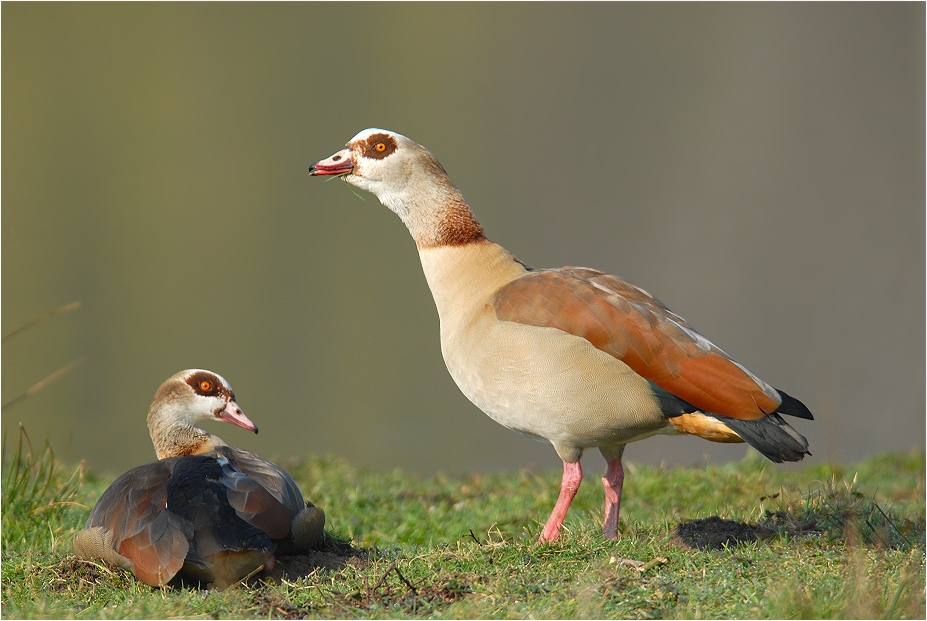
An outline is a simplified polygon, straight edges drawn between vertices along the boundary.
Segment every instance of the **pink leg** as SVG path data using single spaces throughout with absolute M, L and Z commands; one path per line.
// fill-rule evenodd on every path
M 605 509 L 603 529 L 605 539 L 617 539 L 617 528 L 624 475 L 620 456 L 609 460 L 606 475 L 602 478 L 605 494 Z
M 554 508 L 541 534 L 540 541 L 552 542 L 558 539 L 562 525 L 570 505 L 577 492 L 582 480 L 582 470 L 579 461 L 571 463 L 565 462 L 560 493 Z

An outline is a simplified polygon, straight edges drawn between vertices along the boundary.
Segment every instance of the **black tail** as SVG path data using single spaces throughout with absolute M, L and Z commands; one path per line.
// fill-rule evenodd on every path
M 805 455 L 809 455 L 807 440 L 790 426 L 776 413 L 770 414 L 762 418 L 753 420 L 743 420 L 711 414 L 707 415 L 717 419 L 734 431 L 745 441 L 773 462 L 780 463 L 786 461 L 801 461 Z M 798 401 L 789 397 L 791 401 L 801 406 L 810 418 L 810 412 Z

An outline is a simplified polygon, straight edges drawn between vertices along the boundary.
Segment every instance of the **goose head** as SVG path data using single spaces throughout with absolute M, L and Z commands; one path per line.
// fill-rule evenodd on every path
M 327 158 L 309 165 L 309 174 L 313 176 L 338 176 L 348 183 L 373 194 L 387 207 L 399 216 L 406 225 L 419 247 L 424 247 L 448 243 L 449 236 L 454 244 L 483 239 L 483 230 L 472 214 L 460 192 L 452 182 L 443 167 L 427 149 L 401 134 L 388 130 L 368 128 L 355 135 L 344 148 Z M 461 230 L 465 233 L 463 242 L 455 240 Z
M 257 433 L 259 429 L 243 412 L 237 403 L 232 388 L 226 380 L 217 374 L 204 369 L 189 369 L 176 374 L 163 383 L 156 393 L 148 412 L 148 428 L 159 459 L 205 452 L 217 446 L 226 444 L 222 440 L 199 427 L 197 423 L 207 420 L 223 421 Z

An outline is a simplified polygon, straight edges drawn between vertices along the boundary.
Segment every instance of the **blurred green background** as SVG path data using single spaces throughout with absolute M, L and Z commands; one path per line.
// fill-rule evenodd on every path
M 489 235 L 532 266 L 585 265 L 618 275 L 652 292 L 751 370 L 807 403 L 817 421 L 795 421 L 817 459 L 853 461 L 874 453 L 925 446 L 925 4 L 503 4 L 3 3 L 2 13 L 2 334 L 64 304 L 80 300 L 80 310 L 48 320 L 5 341 L 2 354 L 3 403 L 75 358 L 87 361 L 34 396 L 4 409 L 1 423 L 9 434 L 21 420 L 35 441 L 45 436 L 94 468 L 115 471 L 154 459 L 144 419 L 158 384 L 184 367 L 208 367 L 230 380 L 244 410 L 263 430 L 257 437 L 230 426 L 209 426 L 229 442 L 273 458 L 330 452 L 375 469 L 457 473 L 558 465 L 554 451 L 493 423 L 459 393 L 442 364 L 436 314 L 412 242 L 398 218 L 369 195 L 306 175 L 307 164 L 332 154 L 359 130 L 373 126 L 396 130 L 429 147 L 464 193 Z M 741 458 L 746 448 L 679 438 L 654 438 L 628 448 L 630 461 L 685 463 Z M 596 473 L 602 460 L 595 451 L 586 468 Z

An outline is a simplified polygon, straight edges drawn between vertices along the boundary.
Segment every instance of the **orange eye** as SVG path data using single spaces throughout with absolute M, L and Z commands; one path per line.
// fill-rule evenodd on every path
M 201 381 L 199 385 L 200 389 L 204 392 L 208 392 L 213 389 L 212 388 L 213 386 L 211 382 L 205 380 Z
M 374 148 L 377 152 L 382 153 L 387 149 L 386 144 L 382 142 L 379 142 L 375 144 Z

